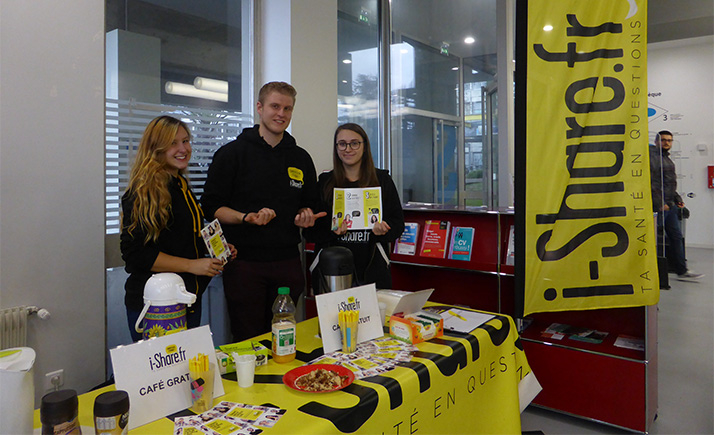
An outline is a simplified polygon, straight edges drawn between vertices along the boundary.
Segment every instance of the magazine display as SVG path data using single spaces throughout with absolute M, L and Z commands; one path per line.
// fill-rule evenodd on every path
M 405 227 L 403 232 L 399 239 L 395 242 L 394 253 L 404 255 L 415 255 L 419 228 L 418 223 L 412 222 L 405 222 Z
M 447 246 L 451 225 L 449 221 L 427 220 L 425 223 L 420 255 L 424 257 L 445 258 L 447 251 Z
M 470 261 L 472 252 L 474 235 L 475 229 L 472 227 L 454 227 L 452 231 L 452 235 L 449 250 L 448 258 L 450 259 L 466 261 Z

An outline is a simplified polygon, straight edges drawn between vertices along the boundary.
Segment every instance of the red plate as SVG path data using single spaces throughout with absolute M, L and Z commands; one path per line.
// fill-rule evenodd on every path
M 283 383 L 294 390 L 302 392 L 317 393 L 321 393 L 335 391 L 342 389 L 351 384 L 355 378 L 353 372 L 347 368 L 342 366 L 329 364 L 314 364 L 312 365 L 305 365 L 291 370 L 283 376 Z M 330 390 L 318 391 L 309 391 L 299 388 L 295 383 L 298 378 L 306 374 L 319 369 L 322 369 L 334 372 L 341 376 L 347 376 L 347 380 L 345 380 L 342 386 Z

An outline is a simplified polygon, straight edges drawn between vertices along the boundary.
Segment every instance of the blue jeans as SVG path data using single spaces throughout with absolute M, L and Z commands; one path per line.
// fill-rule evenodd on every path
M 686 273 L 688 269 L 686 263 L 683 237 L 677 209 L 672 209 L 658 213 L 658 226 L 664 226 L 664 230 L 669 243 L 669 249 L 666 248 L 665 255 L 669 261 L 674 267 L 674 272 L 680 275 Z

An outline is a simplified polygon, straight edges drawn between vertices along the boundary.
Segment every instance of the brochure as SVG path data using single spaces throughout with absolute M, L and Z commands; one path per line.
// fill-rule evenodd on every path
M 506 256 L 505 263 L 507 265 L 515 265 L 515 233 L 514 226 L 512 224 L 510 227 Z
M 645 346 L 644 339 L 622 334 L 617 337 L 614 343 L 614 346 L 622 348 L 632 349 L 641 351 L 645 351 Z
M 427 220 L 425 226 L 423 235 L 420 255 L 424 257 L 445 258 L 448 239 L 451 225 L 449 221 Z
M 229 261 L 231 253 L 219 222 L 217 218 L 201 230 L 202 237 L 210 255 L 214 258 L 220 259 L 224 265 Z
M 382 210 L 381 187 L 369 187 L 367 188 L 335 188 L 333 191 L 333 200 L 332 221 L 331 228 L 333 231 L 340 227 L 343 221 L 346 221 L 348 229 L 355 230 L 371 229 L 375 223 L 382 220 Z
M 405 222 L 405 227 L 403 232 L 399 239 L 395 242 L 394 253 L 404 255 L 415 255 L 419 228 L 418 222 Z
M 452 235 L 449 250 L 448 258 L 456 260 L 470 261 L 473 247 L 474 229 L 473 227 L 454 227 L 452 231 Z

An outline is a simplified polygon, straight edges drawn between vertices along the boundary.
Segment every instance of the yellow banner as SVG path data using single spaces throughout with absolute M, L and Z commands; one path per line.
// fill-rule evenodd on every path
M 525 288 L 524 313 L 609 308 L 657 304 L 659 296 L 654 223 L 651 200 L 648 152 L 646 49 L 646 0 L 615 1 L 611 0 L 529 0 L 528 8 L 526 187 Z

